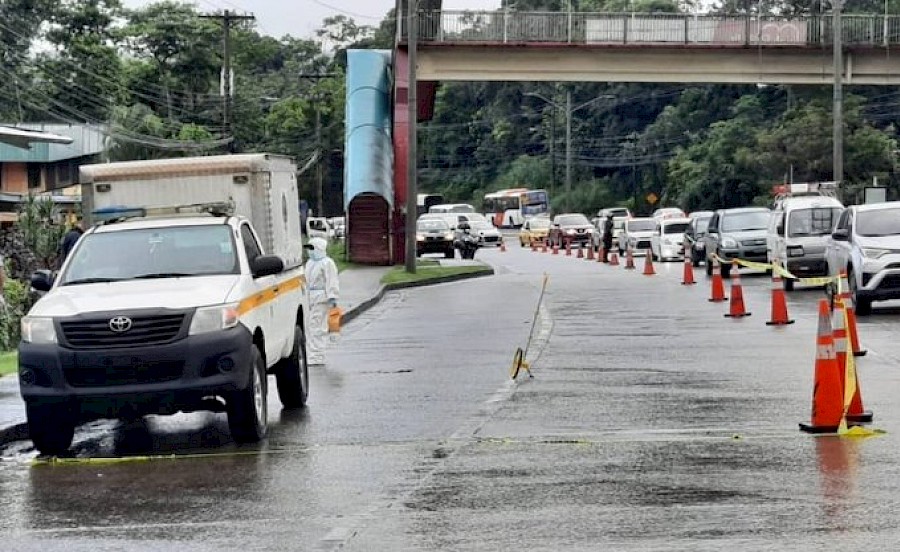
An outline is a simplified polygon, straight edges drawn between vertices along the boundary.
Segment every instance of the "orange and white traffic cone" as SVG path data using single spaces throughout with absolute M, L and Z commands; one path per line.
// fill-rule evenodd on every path
M 789 318 L 786 303 L 786 296 L 781 276 L 776 270 L 773 270 L 772 277 L 771 310 L 771 319 L 765 323 L 768 325 L 784 325 L 793 324 L 795 321 Z
M 610 255 L 609 261 L 609 265 L 612 266 L 619 266 L 619 259 L 617 253 L 613 251 Z
M 861 348 L 858 334 L 854 303 L 849 289 L 849 285 L 846 272 L 840 272 L 840 285 L 841 289 L 839 296 L 843 301 L 844 306 L 847 312 L 849 342 L 854 355 L 858 357 L 867 355 L 867 350 Z
M 697 283 L 694 278 L 692 262 L 690 256 L 691 255 L 685 255 L 684 260 L 683 278 L 681 284 L 684 285 L 693 285 Z
M 590 244 L 588 244 L 587 249 L 585 255 L 585 259 L 589 261 L 593 261 L 593 246 Z
M 570 256 L 572 255 L 571 244 L 571 240 L 567 240 L 566 243 L 565 247 L 566 251 L 566 256 Z
M 577 249 L 577 253 L 576 258 L 581 259 L 585 258 L 584 257 L 584 251 L 583 253 L 584 248 L 581 244 Z
M 634 262 L 633 252 L 630 246 L 626 250 L 626 262 L 623 269 L 632 270 L 636 268 Z
M 542 241 L 541 249 L 541 253 L 546 253 L 548 250 L 547 245 L 547 241 L 546 239 Z
M 555 242 L 553 242 L 552 247 L 552 255 L 558 255 L 559 253 L 559 244 Z
M 727 299 L 724 292 L 724 284 L 721 273 L 721 268 L 717 258 L 713 260 L 713 275 L 711 281 L 711 296 L 709 299 L 710 302 L 723 302 Z M 707 262 L 711 262 L 708 259 Z
M 605 248 L 601 245 L 598 250 L 596 259 L 598 263 L 605 263 L 608 255 L 608 253 Z
M 506 252 L 506 248 L 504 240 L 501 237 L 500 244 L 500 252 Z
M 535 241 L 532 239 L 529 240 L 530 244 L 530 247 L 532 252 L 536 252 L 537 251 L 537 247 Z
M 652 259 L 652 253 L 649 249 L 646 250 L 644 267 L 643 275 L 651 276 L 656 274 L 653 266 Z
M 723 316 L 733 318 L 740 318 L 752 315 L 752 313 L 746 311 L 743 298 L 741 281 L 737 265 L 733 265 L 731 272 L 731 298 L 729 312 Z
M 846 306 L 840 298 L 835 302 L 834 309 L 833 333 L 835 352 L 844 403 L 846 403 L 847 381 L 847 360 L 849 342 L 846 324 Z M 853 394 L 845 416 L 849 425 L 870 422 L 874 419 L 871 411 L 865 411 L 863 407 L 860 387 L 856 372 L 854 369 Z
M 800 430 L 809 433 L 836 433 L 843 417 L 843 389 L 840 379 L 835 352 L 834 341 L 831 325 L 831 319 L 827 300 L 823 299 L 819 301 L 819 317 L 811 415 L 811 423 L 799 423 Z

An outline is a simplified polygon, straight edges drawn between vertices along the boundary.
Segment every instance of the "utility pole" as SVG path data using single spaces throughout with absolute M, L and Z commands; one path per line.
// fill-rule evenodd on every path
M 324 172 L 322 163 L 327 158 L 322 141 L 321 104 L 324 100 L 316 90 L 310 97 L 312 101 L 315 112 L 315 145 L 318 157 L 315 162 L 316 164 L 316 181 L 317 203 L 315 212 L 317 216 L 325 216 L 324 203 Z M 323 73 L 319 74 L 302 74 L 298 75 L 299 80 L 308 79 L 316 81 L 337 76 L 337 73 Z
M 231 71 L 230 56 L 231 58 L 230 45 L 230 32 L 233 21 L 252 20 L 256 19 L 252 14 L 240 15 L 232 12 L 226 9 L 222 14 L 206 14 L 200 15 L 201 18 L 208 19 L 217 19 L 222 21 L 223 29 L 223 67 L 222 74 L 223 112 L 223 125 L 225 130 L 232 139 L 227 146 L 230 153 L 235 153 L 235 147 L 232 117 L 232 102 Z
M 843 178 L 843 127 L 842 90 L 843 68 L 842 45 L 842 24 L 841 20 L 842 0 L 835 0 L 833 6 L 833 71 L 834 75 L 833 88 L 833 179 L 840 190 Z
M 416 273 L 416 225 L 417 203 L 417 117 L 418 113 L 417 106 L 417 25 L 416 10 L 418 0 L 406 0 L 407 4 L 408 84 L 408 136 L 406 213 L 405 244 L 405 271 L 411 274 Z
M 570 210 L 571 193 L 572 165 L 571 135 L 572 131 L 572 97 L 571 88 L 567 86 L 566 95 L 566 158 L 565 179 L 566 195 L 564 205 L 566 213 Z

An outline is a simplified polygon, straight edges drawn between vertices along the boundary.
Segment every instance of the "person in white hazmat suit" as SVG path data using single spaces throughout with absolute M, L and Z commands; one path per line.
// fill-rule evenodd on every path
M 309 364 L 325 364 L 325 352 L 328 341 L 328 311 L 337 304 L 339 289 L 338 271 L 334 262 L 326 253 L 327 243 L 325 239 L 317 237 L 311 239 L 304 247 L 309 252 L 309 259 L 305 267 L 305 274 L 308 293 L 309 313 L 310 326 L 307 339 L 307 356 Z

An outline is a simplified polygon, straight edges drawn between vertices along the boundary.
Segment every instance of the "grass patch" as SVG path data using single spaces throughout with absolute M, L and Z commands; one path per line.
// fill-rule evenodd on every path
M 346 240 L 331 240 L 327 248 L 327 255 L 334 260 L 339 273 L 340 272 L 355 265 L 349 262 L 346 250 Z
M 490 269 L 485 265 L 475 265 L 444 267 L 440 266 L 436 260 L 433 265 L 426 265 L 418 264 L 417 267 L 422 269 L 413 274 L 407 273 L 404 267 L 400 266 L 394 268 L 385 274 L 381 280 L 383 284 L 393 284 L 415 282 L 424 282 L 449 276 L 482 272 Z
M 9 351 L 11 352 L 0 353 L 0 377 L 17 372 L 17 351 Z

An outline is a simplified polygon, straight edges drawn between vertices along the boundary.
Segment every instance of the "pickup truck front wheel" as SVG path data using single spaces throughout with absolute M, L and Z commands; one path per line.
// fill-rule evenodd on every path
M 286 408 L 301 408 L 306 404 L 309 386 L 308 373 L 308 364 L 306 356 L 305 336 L 300 326 L 295 326 L 293 351 L 289 357 L 280 362 L 275 372 L 278 394 L 282 404 Z
M 247 387 L 243 390 L 234 392 L 228 401 L 227 410 L 228 423 L 233 439 L 239 443 L 248 443 L 257 442 L 265 436 L 267 429 L 267 391 L 266 368 L 261 353 L 255 345 L 251 352 L 251 368 Z
M 74 437 L 75 424 L 72 413 L 66 404 L 37 404 L 27 403 L 26 412 L 30 437 L 36 449 L 41 453 L 47 455 L 59 455 L 65 453 L 70 447 Z

